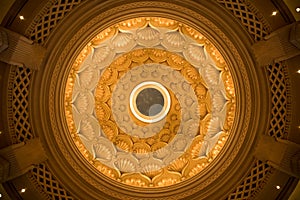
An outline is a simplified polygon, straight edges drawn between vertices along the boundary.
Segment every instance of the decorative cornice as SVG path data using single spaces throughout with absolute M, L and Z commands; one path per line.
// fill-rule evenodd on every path
M 13 98 L 13 93 L 14 81 L 17 68 L 16 66 L 11 66 L 10 68 L 8 80 L 7 97 L 7 110 L 8 132 L 11 138 L 11 141 L 13 144 L 18 143 L 16 134 L 15 133 L 15 127 L 13 119 Z
M 286 90 L 286 96 L 287 100 L 286 111 L 286 123 L 285 130 L 284 130 L 287 140 L 289 137 L 289 133 L 291 128 L 292 114 L 293 105 L 292 98 L 291 83 L 290 76 L 288 72 L 288 66 L 286 66 L 283 62 L 282 64 L 282 68 L 284 75 L 285 84 Z

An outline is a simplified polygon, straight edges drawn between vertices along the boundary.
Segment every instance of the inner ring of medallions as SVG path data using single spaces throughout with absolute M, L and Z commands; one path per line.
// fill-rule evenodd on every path
M 148 123 L 152 123 L 157 122 L 161 120 L 168 114 L 171 104 L 170 95 L 168 91 L 164 86 L 157 82 L 151 81 L 147 81 L 139 84 L 133 89 L 130 95 L 130 109 L 134 116 L 139 120 Z

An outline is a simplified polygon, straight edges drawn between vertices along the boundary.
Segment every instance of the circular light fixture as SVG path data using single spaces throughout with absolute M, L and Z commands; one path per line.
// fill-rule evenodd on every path
M 298 7 L 295 9 L 298 14 L 300 11 L 300 7 Z
M 159 121 L 163 119 L 168 113 L 170 109 L 171 102 L 170 95 L 168 91 L 164 86 L 157 82 L 150 81 L 146 81 L 139 84 L 133 89 L 130 95 L 130 110 L 137 119 L 144 122 L 149 123 L 154 123 Z
M 281 188 L 278 184 L 276 187 L 277 191 L 278 190 Z

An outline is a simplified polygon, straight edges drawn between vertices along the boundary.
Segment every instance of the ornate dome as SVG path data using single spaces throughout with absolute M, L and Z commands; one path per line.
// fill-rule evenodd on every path
M 0 31 L 0 57 L 3 88 L 2 110 L 4 108 L 0 154 L 2 183 L 0 197 L 26 199 L 236 199 L 295 198 L 298 192 L 300 139 L 297 115 L 299 95 L 295 89 L 300 77 L 296 73 L 300 57 L 297 14 L 292 15 L 288 8 L 295 5 L 291 3 L 273 3 L 266 1 L 268 9 L 260 3 L 228 0 L 197 2 L 188 0 L 180 1 L 137 1 L 133 0 L 111 1 L 47 1 L 38 3 L 30 0 L 19 5 L 5 3 L 7 10 Z M 273 17 L 262 15 L 270 8 L 278 9 Z
M 174 20 L 155 17 L 141 17 L 120 22 L 104 30 L 93 38 L 77 57 L 73 65 L 66 84 L 65 105 L 66 118 L 72 138 L 80 151 L 92 165 L 106 176 L 125 184 L 141 187 L 163 187 L 178 183 L 196 175 L 212 162 L 217 156 L 225 144 L 229 135 L 233 132 L 231 128 L 233 123 L 236 104 L 234 86 L 230 71 L 219 51 L 201 34 L 193 28 Z M 159 111 L 155 112 L 157 104 Z M 156 105 L 154 98 L 158 100 Z

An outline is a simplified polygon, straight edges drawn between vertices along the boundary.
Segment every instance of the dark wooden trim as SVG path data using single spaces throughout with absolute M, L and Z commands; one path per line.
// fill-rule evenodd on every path
M 290 199 L 289 198 L 290 196 L 294 190 L 298 183 L 299 179 L 298 179 L 294 177 L 290 177 L 284 186 L 281 190 L 281 191 L 277 197 L 276 196 L 276 200 Z
M 18 14 L 28 1 L 29 0 L 16 0 L 4 18 L 1 24 L 1 26 L 8 28 L 13 22 L 17 16 Z
M 285 22 L 287 22 L 289 24 L 295 22 L 296 20 L 287 6 L 284 2 L 283 0 L 271 0 L 271 1 L 280 13 L 282 16 Z

